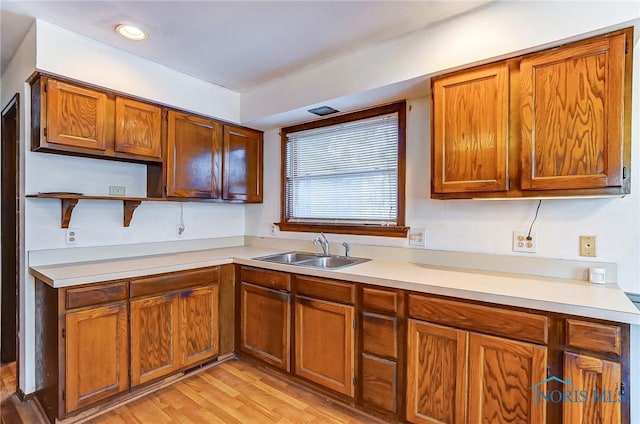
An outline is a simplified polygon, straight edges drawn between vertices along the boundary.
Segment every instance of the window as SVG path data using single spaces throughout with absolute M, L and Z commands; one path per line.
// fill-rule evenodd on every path
M 404 225 L 405 101 L 398 103 L 282 129 L 283 168 L 282 173 L 282 217 L 279 227 L 285 231 L 300 231 L 405 237 L 407 229 Z

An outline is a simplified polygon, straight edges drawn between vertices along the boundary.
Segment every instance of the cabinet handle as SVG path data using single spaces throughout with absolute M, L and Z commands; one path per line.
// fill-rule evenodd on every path
M 395 324 L 396 318 L 394 317 L 387 317 L 379 316 L 375 315 L 363 314 L 363 321 L 365 321 L 369 322 L 373 324 L 384 324 L 390 322 L 394 322 Z

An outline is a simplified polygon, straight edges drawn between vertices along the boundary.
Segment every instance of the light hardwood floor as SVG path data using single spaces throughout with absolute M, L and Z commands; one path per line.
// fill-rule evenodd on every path
M 125 424 L 142 423 L 165 424 L 173 423 L 188 424 L 220 423 L 229 424 L 262 423 L 307 423 L 311 424 L 368 423 L 381 423 L 377 419 L 330 400 L 283 378 L 275 372 L 262 366 L 240 360 L 231 360 L 201 371 L 171 385 L 84 422 L 92 424 Z M 11 370 L 2 366 L 2 377 L 3 402 L 2 411 L 3 423 L 12 424 L 30 423 L 38 424 L 44 422 L 34 404 L 20 403 L 14 396 L 7 396 L 14 408 L 5 408 L 5 388 L 11 388 Z M 5 409 L 9 412 L 16 412 L 5 418 Z M 5 387 L 5 373 L 7 382 Z

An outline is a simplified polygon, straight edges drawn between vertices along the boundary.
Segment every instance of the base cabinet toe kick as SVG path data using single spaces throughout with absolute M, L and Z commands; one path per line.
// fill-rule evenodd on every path
M 37 398 L 52 422 L 115 402 L 171 376 L 234 353 L 266 366 L 285 379 L 294 380 L 333 399 L 389 422 L 430 423 L 580 423 L 607 424 L 630 423 L 630 324 L 429 294 L 369 284 L 229 264 L 221 266 L 55 289 L 41 281 L 36 282 L 36 350 Z

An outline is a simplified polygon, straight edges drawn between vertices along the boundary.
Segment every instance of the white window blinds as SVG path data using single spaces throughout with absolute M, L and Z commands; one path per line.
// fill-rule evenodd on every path
M 398 215 L 398 113 L 393 113 L 372 118 L 287 134 L 286 149 L 285 193 L 288 222 L 308 222 L 342 224 L 364 224 L 397 225 Z

